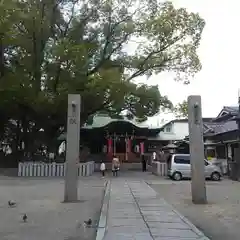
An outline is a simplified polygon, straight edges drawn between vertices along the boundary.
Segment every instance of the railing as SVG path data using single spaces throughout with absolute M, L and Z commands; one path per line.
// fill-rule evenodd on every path
M 152 165 L 152 173 L 158 176 L 167 176 L 167 163 L 155 161 L 153 161 L 151 167 Z
M 26 162 L 20 162 L 18 166 L 18 176 L 21 177 L 61 177 L 65 176 L 65 170 L 66 168 L 65 163 L 38 163 L 30 162 L 32 163 Z M 94 170 L 94 163 L 92 160 L 91 162 L 81 163 L 78 164 L 78 176 L 89 176 L 93 174 Z

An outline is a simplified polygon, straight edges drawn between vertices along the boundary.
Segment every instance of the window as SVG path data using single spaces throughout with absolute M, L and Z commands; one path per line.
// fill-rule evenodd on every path
M 178 164 L 190 164 L 190 156 L 185 155 L 187 156 L 181 155 L 183 156 L 179 155 L 174 157 L 174 162 Z
M 167 132 L 171 132 L 171 126 L 167 126 L 165 130 Z

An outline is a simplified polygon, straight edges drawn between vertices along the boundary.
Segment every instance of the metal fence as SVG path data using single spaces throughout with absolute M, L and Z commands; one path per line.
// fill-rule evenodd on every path
M 20 162 L 18 166 L 18 176 L 21 177 L 61 177 L 65 176 L 65 170 L 66 168 L 65 163 L 45 163 L 25 162 Z M 91 162 L 81 163 L 78 164 L 78 176 L 89 176 L 93 174 L 94 170 L 94 163 L 92 160 Z

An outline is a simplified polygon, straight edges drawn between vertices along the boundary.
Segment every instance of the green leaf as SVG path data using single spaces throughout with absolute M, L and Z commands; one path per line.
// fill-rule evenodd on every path
M 115 0 L 109 1 L 97 0 L 91 0 L 84 2 L 69 0 L 34 0 L 16 1 L 2 0 L 0 6 L 0 112 L 3 119 L 16 121 L 21 129 L 17 138 L 15 132 L 8 131 L 2 138 L 14 139 L 19 143 L 22 138 L 27 145 L 35 144 L 34 137 L 40 129 L 44 130 L 44 143 L 47 147 L 53 143 L 58 135 L 66 126 L 67 98 L 69 93 L 80 94 L 82 103 L 81 116 L 82 125 L 97 112 L 104 111 L 111 115 L 118 116 L 123 110 L 127 110 L 141 121 L 158 113 L 160 109 L 174 109 L 171 101 L 160 93 L 158 86 L 151 86 L 147 84 L 136 84 L 136 78 L 143 75 L 148 77 L 152 75 L 167 71 L 176 72 L 176 79 L 188 83 L 193 75 L 201 69 L 201 65 L 197 52 L 205 22 L 198 14 L 192 13 L 182 8 L 176 9 L 171 2 L 160 3 L 156 0 Z

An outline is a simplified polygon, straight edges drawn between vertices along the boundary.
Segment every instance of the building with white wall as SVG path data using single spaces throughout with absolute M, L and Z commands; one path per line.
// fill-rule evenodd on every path
M 189 130 L 188 129 L 188 120 L 186 119 L 176 119 L 164 124 L 161 128 L 161 130 L 157 137 L 157 140 L 162 141 L 172 141 L 181 140 L 185 138 L 188 134 Z
M 189 134 L 188 123 L 188 119 L 175 119 L 166 123 L 160 127 L 160 132 L 155 136 L 151 138 L 148 139 L 151 140 L 158 142 L 158 144 L 156 145 L 163 146 L 164 146 L 175 141 L 180 141 L 186 138 Z M 206 123 L 211 121 L 213 119 L 211 118 L 203 118 L 203 122 Z

